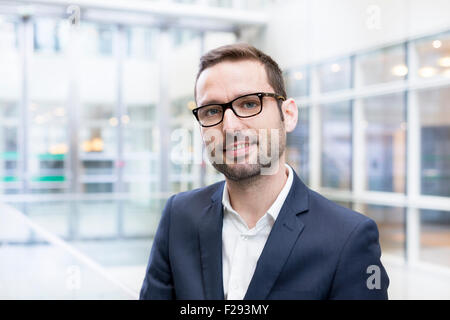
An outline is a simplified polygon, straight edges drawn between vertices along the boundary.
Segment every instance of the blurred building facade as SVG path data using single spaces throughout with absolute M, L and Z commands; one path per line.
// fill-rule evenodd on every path
M 173 193 L 204 186 L 222 179 L 203 157 L 199 129 L 189 109 L 194 105 L 193 87 L 200 55 L 216 46 L 242 41 L 253 44 L 272 55 L 284 70 L 288 96 L 296 98 L 300 113 L 298 128 L 288 136 L 288 161 L 308 185 L 336 202 L 368 215 L 378 223 L 383 254 L 414 264 L 420 263 L 450 268 L 450 26 L 449 1 L 388 0 L 252 1 L 174 1 L 107 2 L 98 0 L 89 7 L 80 6 L 79 21 L 65 1 L 0 1 L 0 128 L 0 198 L 52 233 L 70 242 L 152 239 L 165 201 Z M 33 232 L 17 232 L 4 223 L 0 225 L 0 242 L 19 244 L 39 243 L 44 240 Z M 145 264 L 149 251 L 138 251 L 143 254 L 134 264 Z

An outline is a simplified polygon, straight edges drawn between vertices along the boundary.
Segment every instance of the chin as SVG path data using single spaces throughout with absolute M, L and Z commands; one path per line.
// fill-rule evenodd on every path
M 256 177 L 260 175 L 261 171 L 261 165 L 257 164 L 247 164 L 213 164 L 213 166 L 227 178 L 234 181 L 241 181 Z

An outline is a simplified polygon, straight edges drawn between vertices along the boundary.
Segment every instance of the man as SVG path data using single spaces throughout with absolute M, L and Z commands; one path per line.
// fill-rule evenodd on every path
M 387 299 L 388 276 L 380 261 L 381 252 L 379 244 L 377 226 L 371 219 L 331 202 L 305 186 L 285 160 L 286 133 L 293 131 L 297 123 L 298 109 L 293 99 L 287 99 L 280 69 L 271 58 L 255 48 L 245 44 L 235 44 L 214 49 L 202 56 L 195 86 L 197 108 L 192 111 L 199 123 L 212 165 L 225 176 L 225 180 L 207 187 L 174 195 L 167 202 L 154 241 L 140 296 L 143 299 Z

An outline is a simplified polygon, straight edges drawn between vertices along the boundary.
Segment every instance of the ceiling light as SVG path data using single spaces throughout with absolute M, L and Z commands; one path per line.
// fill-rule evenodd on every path
M 102 139 L 97 137 L 98 138 L 93 138 L 91 141 L 91 151 L 99 152 L 103 151 L 104 144 Z
M 434 76 L 436 73 L 436 69 L 432 67 L 423 67 L 418 70 L 419 77 L 420 76 L 424 78 L 428 78 Z
M 450 67 L 450 56 L 445 56 L 447 57 L 443 57 L 438 60 L 438 65 L 442 67 Z
M 339 64 L 335 63 L 331 65 L 331 71 L 335 73 L 340 71 L 341 70 L 341 66 Z
M 59 107 L 55 109 L 53 113 L 54 113 L 55 116 L 59 117 L 63 117 L 65 115 L 65 111 L 63 107 Z
M 450 69 L 447 69 L 443 71 L 443 76 L 447 78 L 450 78 Z
M 293 76 L 295 80 L 299 80 L 303 79 L 303 75 L 302 72 L 295 72 L 293 75 Z
M 401 77 L 406 75 L 408 73 L 408 69 L 405 65 L 401 64 L 393 67 L 391 71 L 393 75 Z
M 123 115 L 121 119 L 123 124 L 128 124 L 130 121 L 130 117 L 127 115 Z
M 115 117 L 113 117 L 109 119 L 109 124 L 114 127 L 118 125 L 118 119 Z
M 64 154 L 68 152 L 68 148 L 66 144 L 62 143 L 61 144 L 57 144 L 50 146 L 49 151 L 50 154 L 55 154 L 53 155 L 60 154 Z
M 39 115 L 35 117 L 34 122 L 39 125 L 43 124 L 46 120 L 44 116 L 40 115 Z
M 432 42 L 432 46 L 437 49 L 441 47 L 442 46 L 442 42 L 439 40 L 435 40 Z

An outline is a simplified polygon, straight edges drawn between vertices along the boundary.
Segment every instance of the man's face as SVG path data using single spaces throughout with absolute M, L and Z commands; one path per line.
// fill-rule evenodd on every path
M 284 156 L 286 137 L 286 131 L 275 99 L 271 97 L 264 97 L 262 111 L 258 115 L 248 118 L 237 117 L 230 108 L 225 111 L 223 121 L 215 126 L 201 128 L 203 140 L 209 151 L 208 155 L 214 167 L 228 178 L 237 181 L 251 178 L 261 174 L 261 169 L 278 163 L 279 159 Z M 225 61 L 204 70 L 198 79 L 196 89 L 198 106 L 214 103 L 226 103 L 238 97 L 248 94 L 260 92 L 274 93 L 274 89 L 269 85 L 265 69 L 261 63 L 251 60 L 245 60 L 236 62 Z

